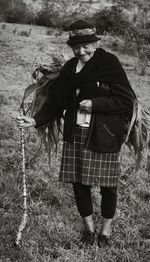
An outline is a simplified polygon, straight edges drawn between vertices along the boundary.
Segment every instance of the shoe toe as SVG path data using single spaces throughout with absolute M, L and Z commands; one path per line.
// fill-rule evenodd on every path
M 98 237 L 98 246 L 100 247 L 104 247 L 112 245 L 111 244 L 110 236 L 99 234 Z
M 88 231 L 84 231 L 82 236 L 81 240 L 80 240 L 82 244 L 89 245 L 93 245 L 95 236 L 95 233 L 93 232 Z

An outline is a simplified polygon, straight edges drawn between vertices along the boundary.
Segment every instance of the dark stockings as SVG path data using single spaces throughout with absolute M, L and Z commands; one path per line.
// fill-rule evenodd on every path
M 83 185 L 78 183 L 74 183 L 73 186 L 76 203 L 78 210 L 81 216 L 81 217 L 85 217 L 90 216 L 93 212 L 93 207 L 91 195 L 91 186 Z M 100 192 L 102 197 L 101 202 L 101 214 L 103 218 L 111 219 L 114 215 L 116 210 L 117 198 L 117 188 L 115 187 L 101 187 L 101 192 Z

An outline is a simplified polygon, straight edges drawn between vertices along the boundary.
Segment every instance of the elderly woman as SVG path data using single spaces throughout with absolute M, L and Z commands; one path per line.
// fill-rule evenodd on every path
M 49 91 L 49 95 L 47 100 L 40 111 L 32 118 L 24 116 L 17 119 L 19 126 L 24 127 L 34 126 L 39 127 L 49 122 L 53 122 L 56 117 L 62 117 L 65 110 L 63 136 L 64 142 L 60 173 L 60 181 L 68 183 L 72 183 L 77 208 L 83 220 L 84 228 L 80 243 L 93 245 L 95 236 L 95 229 L 93 219 L 93 208 L 91 196 L 91 187 L 95 185 L 100 187 L 101 201 L 101 209 L 102 223 L 100 231 L 98 235 L 98 247 L 110 245 L 111 229 L 111 224 L 116 210 L 117 198 L 117 185 L 120 172 L 119 152 L 124 139 L 126 119 L 131 116 L 135 96 L 127 78 L 126 74 L 116 56 L 100 48 L 96 48 L 99 38 L 96 34 L 96 30 L 93 25 L 83 20 L 78 20 L 71 24 L 67 44 L 71 47 L 74 54 L 73 58 L 66 62 L 61 71 L 59 76 L 54 82 L 52 87 Z

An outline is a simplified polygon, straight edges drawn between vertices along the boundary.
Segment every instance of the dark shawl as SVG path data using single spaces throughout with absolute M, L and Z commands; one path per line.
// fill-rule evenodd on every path
M 75 74 L 75 69 L 78 61 L 79 60 L 75 57 L 66 62 L 62 69 L 58 78 L 50 85 L 48 97 L 46 102 L 40 112 L 34 117 L 38 125 L 45 123 L 49 120 L 51 111 L 51 117 L 55 115 L 60 115 L 63 110 L 67 108 L 69 102 L 74 90 L 79 87 L 81 90 L 85 83 L 89 81 L 94 82 L 101 82 L 111 84 L 115 83 L 120 84 L 123 88 L 128 89 L 133 91 L 128 80 L 125 72 L 117 57 L 110 53 L 105 51 L 104 49 L 98 48 L 95 52 L 93 56 L 85 65 L 79 73 Z

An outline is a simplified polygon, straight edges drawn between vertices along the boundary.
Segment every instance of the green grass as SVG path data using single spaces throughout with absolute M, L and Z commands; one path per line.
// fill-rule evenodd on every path
M 79 241 L 82 229 L 82 222 L 75 205 L 71 185 L 65 185 L 58 182 L 59 170 L 62 144 L 60 144 L 58 155 L 52 157 L 52 161 L 51 168 L 49 168 L 47 157 L 43 145 L 39 151 L 40 145 L 40 140 L 35 129 L 31 129 L 27 131 L 25 137 L 26 159 L 27 161 L 26 166 L 28 213 L 28 218 L 26 227 L 23 233 L 20 247 L 14 246 L 16 236 L 23 212 L 22 180 L 21 165 L 20 131 L 16 125 L 15 117 L 18 113 L 18 110 L 24 89 L 29 82 L 31 65 L 38 54 L 40 48 L 45 56 L 49 47 L 58 43 L 66 53 L 66 47 L 62 42 L 65 35 L 60 38 L 55 38 L 47 36 L 44 28 L 33 27 L 32 32 L 36 31 L 36 39 L 29 38 L 25 39 L 15 35 L 11 40 L 11 25 L 7 26 L 7 34 L 2 35 L 3 45 L 3 51 L 0 56 L 3 70 L 0 74 L 2 80 L 0 85 L 1 91 L 1 119 L 0 123 L 1 133 L 1 142 L 0 152 L 1 158 L 0 181 L 0 262 L 20 262 L 24 261 L 29 262 L 89 262 L 150 262 L 150 222 L 149 218 L 150 210 L 150 178 L 146 171 L 142 169 L 136 173 L 133 158 L 127 148 L 122 151 L 122 170 L 118 190 L 119 193 L 117 211 L 113 221 L 112 248 L 98 249 L 97 240 L 91 248 L 80 248 Z M 149 86 L 150 78 L 148 74 L 144 77 L 138 76 L 134 70 L 131 71 L 126 68 L 128 74 L 133 87 L 144 103 L 148 105 L 149 101 Z M 92 190 L 94 205 L 94 218 L 97 232 L 100 230 L 101 222 L 99 189 L 97 187 Z M 135 64 L 136 58 L 117 53 L 124 65 L 128 63 Z M 9 52 L 11 58 L 8 64 L 5 60 Z M 37 153 L 37 158 L 33 158 Z

